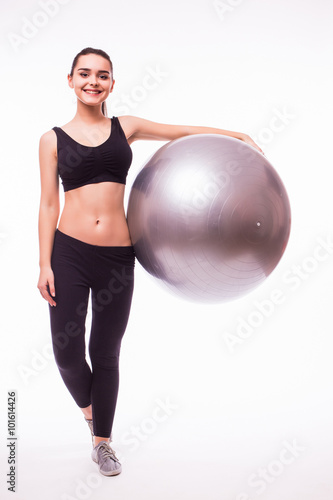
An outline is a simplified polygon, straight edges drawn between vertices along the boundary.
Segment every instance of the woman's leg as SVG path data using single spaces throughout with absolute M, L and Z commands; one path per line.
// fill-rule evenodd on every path
M 92 320 L 89 347 L 89 351 L 92 367 L 92 379 L 91 394 L 95 445 L 101 440 L 107 440 L 111 433 L 117 401 L 119 382 L 119 359 L 121 343 L 128 321 L 132 298 L 134 282 L 134 266 L 135 256 L 133 247 L 97 247 L 94 275 L 95 279 L 92 288 Z
M 63 233 L 56 231 L 51 261 L 51 265 L 54 275 L 56 296 L 54 298 L 57 306 L 49 306 L 52 341 L 55 359 L 62 378 L 69 391 L 77 404 L 81 408 L 88 408 L 91 403 L 91 393 L 92 373 L 85 357 L 85 324 L 89 294 L 89 282 L 86 270 L 87 255 L 82 252 L 82 247 L 77 248 L 74 240 Z

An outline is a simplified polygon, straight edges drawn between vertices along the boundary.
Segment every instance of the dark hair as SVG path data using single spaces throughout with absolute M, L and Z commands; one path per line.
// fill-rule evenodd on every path
M 83 49 L 75 56 L 75 57 L 72 64 L 71 70 L 69 74 L 72 78 L 73 76 L 74 69 L 77 63 L 79 58 L 81 55 L 94 54 L 102 56 L 104 58 L 109 61 L 111 68 L 111 79 L 113 79 L 113 65 L 111 60 L 108 54 L 104 51 L 100 49 L 95 49 L 91 47 L 87 47 Z M 105 100 L 102 104 L 102 109 L 101 109 L 104 116 L 107 116 L 107 109 Z

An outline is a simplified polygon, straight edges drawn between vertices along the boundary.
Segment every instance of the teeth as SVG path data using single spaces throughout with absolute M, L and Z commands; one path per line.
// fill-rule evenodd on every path
M 86 91 L 88 93 L 93 94 L 97 94 L 100 92 L 96 91 Z

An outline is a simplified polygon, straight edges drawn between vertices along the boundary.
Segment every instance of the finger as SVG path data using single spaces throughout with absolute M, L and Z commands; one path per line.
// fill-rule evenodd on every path
M 48 297 L 47 299 L 50 305 L 52 306 L 56 306 L 56 303 L 53 297 L 51 297 L 50 293 L 48 293 Z
M 265 154 L 262 149 L 258 146 L 256 144 L 256 146 L 260 153 L 262 153 L 264 156 Z
M 42 288 L 41 294 L 42 293 L 43 298 L 52 306 L 56 306 L 56 302 L 55 301 L 51 296 L 50 292 L 49 285 L 46 285 L 40 288 Z
M 258 151 L 264 155 L 265 153 L 263 151 L 256 143 L 252 142 L 252 144 Z
M 55 281 L 51 280 L 49 282 L 49 287 L 50 293 L 52 296 L 53 298 L 55 295 L 55 289 L 54 282 Z
M 53 297 L 55 297 L 55 293 L 54 282 L 50 281 L 50 283 L 47 287 L 48 293 L 48 300 L 47 298 L 48 303 L 52 306 L 55 306 L 56 304 L 56 303 Z

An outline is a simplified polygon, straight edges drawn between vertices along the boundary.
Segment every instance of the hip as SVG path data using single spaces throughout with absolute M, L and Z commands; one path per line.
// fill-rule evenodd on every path
M 80 271 L 88 275 L 97 273 L 103 276 L 107 270 L 114 269 L 123 269 L 130 272 L 130 274 L 134 271 L 135 263 L 135 253 L 133 245 L 118 245 L 104 246 L 87 243 L 63 232 L 57 228 L 55 232 L 51 260 L 51 266 L 54 271 L 71 274 Z
M 125 296 L 118 293 L 125 289 L 131 295 L 134 286 L 135 254 L 133 245 L 125 246 L 104 246 L 87 243 L 73 237 L 62 232 L 57 228 L 55 232 L 51 260 L 51 266 L 54 273 L 56 291 L 60 291 L 65 289 L 70 292 L 82 286 L 91 287 L 94 291 L 98 290 L 98 295 L 111 292 L 120 298 Z
M 91 245 L 107 247 L 116 246 L 132 246 L 130 235 L 125 214 L 119 214 L 111 216 L 101 215 L 87 215 L 74 213 L 72 214 L 64 210 L 60 218 L 58 226 L 59 231 L 76 239 Z

